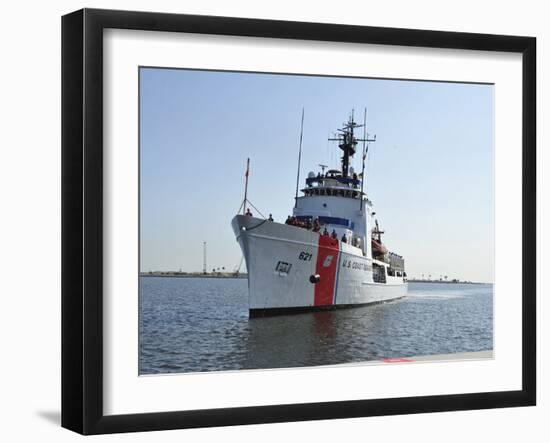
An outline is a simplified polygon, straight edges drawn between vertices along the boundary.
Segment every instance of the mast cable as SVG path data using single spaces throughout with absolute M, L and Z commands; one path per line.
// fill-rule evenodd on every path
M 247 202 L 253 209 L 255 209 L 264 219 L 268 219 L 261 213 L 261 211 L 254 206 L 248 199 Z

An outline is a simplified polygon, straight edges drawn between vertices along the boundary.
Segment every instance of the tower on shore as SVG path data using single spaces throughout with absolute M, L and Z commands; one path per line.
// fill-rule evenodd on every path
M 203 274 L 207 274 L 207 261 L 206 242 L 203 242 Z

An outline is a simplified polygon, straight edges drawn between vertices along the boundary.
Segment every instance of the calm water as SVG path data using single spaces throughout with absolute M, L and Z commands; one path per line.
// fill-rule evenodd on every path
M 436 284 L 410 283 L 408 296 L 400 300 L 383 304 L 329 312 L 321 312 L 252 319 L 248 319 L 247 290 L 247 279 L 221 279 L 140 277 L 140 374 L 311 366 L 365 361 L 375 359 L 486 350 L 493 348 L 493 285 Z

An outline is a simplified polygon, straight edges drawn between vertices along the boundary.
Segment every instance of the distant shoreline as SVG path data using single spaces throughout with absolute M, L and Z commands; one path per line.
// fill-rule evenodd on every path
M 166 277 L 189 278 L 220 278 L 239 279 L 246 278 L 249 276 L 245 273 L 240 273 L 237 275 L 230 273 L 223 273 L 207 274 L 197 273 L 189 274 L 173 272 L 155 273 L 149 273 L 139 273 L 139 277 Z
M 491 284 L 491 283 L 478 282 L 466 281 L 460 281 L 456 280 L 454 281 L 446 280 L 448 281 L 442 280 L 431 280 L 413 279 L 409 279 L 406 281 L 414 283 L 432 283 L 453 284 L 470 284 L 474 285 Z

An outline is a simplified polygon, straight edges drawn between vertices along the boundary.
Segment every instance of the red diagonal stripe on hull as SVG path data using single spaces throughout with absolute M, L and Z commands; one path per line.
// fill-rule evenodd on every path
M 314 306 L 324 306 L 332 304 L 336 281 L 336 277 L 338 261 L 339 247 L 339 241 L 323 235 L 319 236 L 319 246 L 316 267 L 316 272 L 320 277 L 320 281 L 315 284 L 314 301 Z

